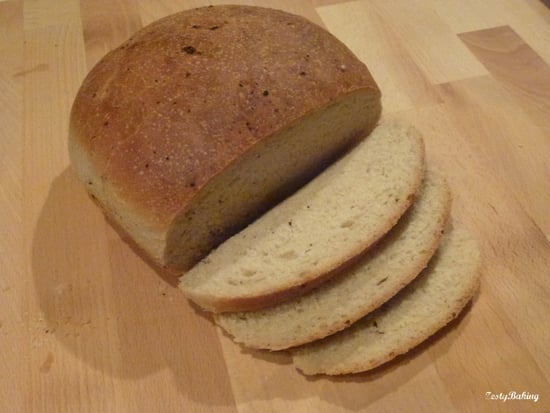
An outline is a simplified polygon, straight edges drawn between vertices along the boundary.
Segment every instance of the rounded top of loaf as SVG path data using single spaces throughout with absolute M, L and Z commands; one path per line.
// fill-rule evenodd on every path
M 304 18 L 273 9 L 242 6 L 211 6 L 181 12 L 162 19 L 140 30 L 126 42 L 106 55 L 91 71 L 84 81 L 73 104 L 70 123 L 71 156 L 78 174 L 98 197 L 115 197 L 134 211 L 146 216 L 160 228 L 167 226 L 174 217 L 204 185 L 257 144 L 308 114 L 360 89 L 378 90 L 366 67 L 344 45 L 328 32 Z M 109 196 L 102 191 L 108 187 Z

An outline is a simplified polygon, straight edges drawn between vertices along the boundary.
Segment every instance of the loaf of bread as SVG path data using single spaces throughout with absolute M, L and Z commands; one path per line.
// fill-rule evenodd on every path
M 417 276 L 437 248 L 449 212 L 450 198 L 444 179 L 430 170 L 424 175 L 424 145 L 415 128 L 393 120 L 376 127 L 381 111 L 380 91 L 365 65 L 342 43 L 324 29 L 299 16 L 267 8 L 227 5 L 198 8 L 169 16 L 146 27 L 101 59 L 85 78 L 73 104 L 70 118 L 69 151 L 73 169 L 108 219 L 153 265 L 180 276 L 180 287 L 190 300 L 215 313 L 215 320 L 240 342 L 252 347 L 276 350 L 290 347 L 295 365 L 306 374 L 341 374 L 369 370 L 412 348 L 456 316 L 478 285 L 479 253 L 476 245 L 463 230 L 453 230 L 446 238 L 429 267 Z
M 175 273 L 185 272 L 214 247 L 302 185 L 374 128 L 380 113 L 380 92 L 365 65 L 354 56 L 346 46 L 322 28 L 301 17 L 271 9 L 242 6 L 214 6 L 185 11 L 162 19 L 142 29 L 126 42 L 105 56 L 89 73 L 76 96 L 71 112 L 69 148 L 73 167 L 93 198 L 108 216 L 152 262 Z
M 356 147 L 295 193 L 214 250 L 180 279 L 180 287 L 189 298 L 204 308 L 216 312 L 249 310 L 266 307 L 304 293 L 329 278 L 348 265 L 392 228 L 413 201 L 424 174 L 424 148 L 421 136 L 412 126 L 398 121 L 389 121 L 380 125 Z
M 426 270 L 396 296 L 380 308 L 359 321 L 347 329 L 319 341 L 299 347 L 292 351 L 293 361 L 298 369 L 307 375 L 320 374 L 334 375 L 360 372 L 372 369 L 408 351 L 428 338 L 456 317 L 478 289 L 481 263 L 479 248 L 468 232 L 461 228 L 454 228 L 445 236 L 437 253 Z
M 343 329 L 380 306 L 415 278 L 425 267 L 437 248 L 450 212 L 451 200 L 450 192 L 445 180 L 441 174 L 428 169 L 421 189 L 414 204 L 391 231 L 355 265 L 305 295 L 265 309 L 255 311 L 217 314 L 214 320 L 238 342 L 248 347 L 275 350 L 279 350 L 307 343 L 324 337 Z

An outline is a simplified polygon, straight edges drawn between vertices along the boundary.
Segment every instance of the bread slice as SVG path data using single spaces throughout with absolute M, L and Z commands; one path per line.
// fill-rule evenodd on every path
M 245 312 L 219 314 L 215 316 L 216 322 L 230 334 L 236 341 L 248 347 L 275 350 L 279 350 L 306 343 L 322 338 L 345 328 L 381 305 L 414 279 L 427 264 L 437 248 L 450 211 L 451 203 L 451 195 L 445 180 L 441 174 L 428 169 L 420 192 L 415 202 L 392 230 L 355 265 L 343 273 L 324 283 L 309 293 L 292 300 L 262 310 Z
M 73 104 L 70 121 L 69 148 L 72 166 L 92 197 L 112 221 L 125 232 L 151 261 L 173 273 L 180 273 L 188 269 L 214 247 L 302 185 L 374 128 L 380 114 L 380 91 L 368 70 L 346 46 L 325 30 L 301 17 L 276 10 L 257 7 L 224 5 L 189 10 L 164 18 L 142 29 L 126 42 L 105 56 L 86 77 Z
M 226 241 L 180 279 L 180 287 L 189 298 L 204 308 L 215 312 L 248 310 L 266 307 L 304 293 L 332 276 L 345 265 L 349 264 L 393 227 L 413 201 L 424 173 L 424 148 L 421 136 L 412 126 L 398 121 L 391 121 L 378 126 L 368 138 L 296 193 L 268 212 L 240 233 Z
M 323 374 L 333 375 L 362 372 L 376 367 L 411 349 L 429 337 L 457 316 L 477 290 L 479 283 L 481 261 L 478 246 L 465 229 L 455 228 L 445 236 L 437 253 L 427 269 L 408 286 L 390 301 L 349 328 L 319 341 L 298 348 L 292 352 L 293 361 L 296 367 L 306 375 Z

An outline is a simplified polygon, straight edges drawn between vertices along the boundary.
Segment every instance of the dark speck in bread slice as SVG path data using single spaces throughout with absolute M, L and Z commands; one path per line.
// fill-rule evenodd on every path
M 334 375 L 362 372 L 372 369 L 408 351 L 428 338 L 456 317 L 476 292 L 479 284 L 481 261 L 478 245 L 465 229 L 453 228 L 445 237 L 437 253 L 427 269 L 407 287 L 385 305 L 345 330 L 319 341 L 302 346 L 293 351 L 293 361 L 296 367 L 307 375 L 323 374 Z

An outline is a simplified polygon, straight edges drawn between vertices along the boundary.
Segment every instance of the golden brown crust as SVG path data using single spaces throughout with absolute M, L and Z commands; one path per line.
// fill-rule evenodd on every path
M 241 6 L 216 6 L 185 11 L 162 19 L 146 27 L 101 60 L 86 78 L 75 100 L 71 115 L 71 143 L 87 154 L 93 174 L 87 185 L 107 186 L 135 212 L 144 216 L 153 227 L 166 228 L 174 218 L 211 179 L 255 145 L 301 117 L 325 106 L 344 95 L 363 88 L 379 93 L 377 86 L 366 68 L 346 47 L 327 32 L 303 18 L 275 10 Z

